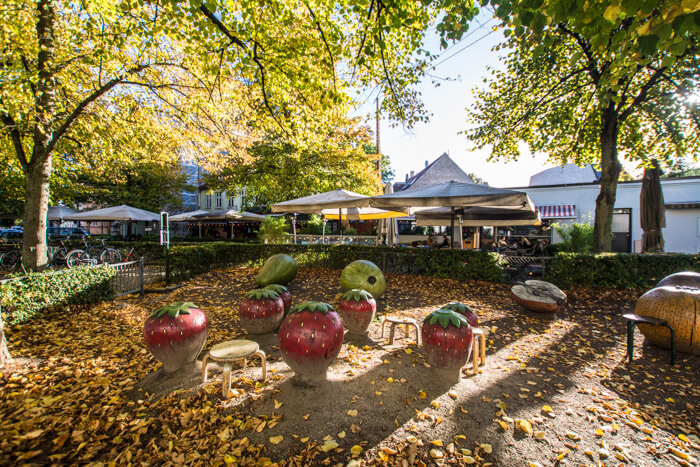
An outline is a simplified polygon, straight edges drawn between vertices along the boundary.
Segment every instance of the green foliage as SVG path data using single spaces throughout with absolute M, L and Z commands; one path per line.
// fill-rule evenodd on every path
M 593 224 L 585 223 L 576 223 L 568 224 L 554 223 L 552 226 L 562 240 L 559 244 L 559 251 L 579 253 L 587 253 L 593 251 Z
M 357 235 L 357 231 L 355 228 L 351 227 L 348 227 L 343 229 L 343 234 L 346 235 Z
M 573 287 L 612 288 L 628 289 L 633 288 L 648 289 L 654 287 L 658 281 L 670 274 L 682 271 L 693 271 L 700 272 L 700 259 L 698 255 L 680 254 L 641 254 L 619 253 L 591 254 L 579 253 L 557 253 L 548 267 L 545 280 L 549 281 L 564 289 Z
M 330 311 L 333 311 L 334 309 L 331 305 L 324 302 L 316 301 L 308 301 L 293 307 L 290 311 L 290 313 L 297 313 L 302 312 L 307 310 L 311 312 L 320 312 L 326 314 Z
M 358 302 L 365 300 L 373 300 L 372 294 L 364 290 L 360 289 L 352 289 L 348 290 L 342 294 L 341 299 L 348 301 L 354 300 Z
M 156 317 L 161 317 L 167 314 L 169 316 L 172 318 L 177 318 L 181 314 L 190 314 L 190 309 L 198 309 L 198 306 L 193 303 L 189 302 L 175 302 L 161 307 L 160 307 L 153 311 L 151 316 Z
M 267 216 L 261 224 L 257 235 L 261 242 L 274 243 L 281 243 L 288 231 L 289 226 L 285 217 L 283 216 Z
M 451 324 L 455 327 L 459 328 L 462 326 L 469 326 L 468 320 L 462 315 L 450 309 L 442 308 L 430 314 L 427 318 L 430 325 L 437 323 L 439 323 L 442 328 L 446 329 Z
M 115 269 L 104 267 L 80 267 L 56 272 L 40 273 L 30 273 L 23 277 L 12 279 L 0 286 L 2 311 L 9 315 L 8 324 L 18 324 L 31 320 L 47 310 L 54 309 L 62 309 L 71 305 L 82 305 L 91 304 L 110 299 L 114 293 L 111 280 L 115 275 Z
M 170 250 L 171 258 L 170 267 L 173 280 L 183 280 L 199 274 L 203 274 L 215 268 L 233 265 L 261 266 L 266 259 L 275 254 L 287 254 L 294 258 L 300 267 L 321 267 L 341 270 L 357 259 L 374 262 L 384 273 L 413 274 L 457 279 L 462 281 L 479 280 L 494 282 L 503 282 L 504 272 L 501 267 L 503 260 L 499 254 L 469 250 L 458 250 L 400 249 L 395 248 L 333 245 L 246 244 L 223 242 L 191 245 L 172 245 Z
M 312 214 L 307 222 L 300 228 L 298 228 L 298 233 L 304 234 L 317 235 L 322 235 L 324 232 L 324 228 L 323 221 L 322 217 L 318 215 Z M 330 226 L 326 224 L 325 227 L 325 234 L 330 234 Z
M 262 299 L 274 299 L 279 297 L 278 292 L 270 288 L 266 287 L 261 289 L 254 289 L 246 293 L 244 296 L 249 299 L 261 300 Z

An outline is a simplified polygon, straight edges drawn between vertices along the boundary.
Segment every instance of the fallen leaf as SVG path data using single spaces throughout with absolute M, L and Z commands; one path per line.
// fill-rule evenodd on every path
M 282 435 L 278 435 L 280 436 L 270 437 L 269 440 L 270 442 L 275 445 L 280 443 L 284 438 Z

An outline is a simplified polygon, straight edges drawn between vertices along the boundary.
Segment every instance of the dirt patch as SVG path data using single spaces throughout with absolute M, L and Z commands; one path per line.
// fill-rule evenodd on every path
M 256 270 L 231 267 L 192 280 L 166 297 L 131 297 L 68 317 L 54 316 L 8 332 L 13 354 L 46 359 L 44 382 L 33 380 L 40 374 L 34 366 L 4 372 L 0 381 L 5 391 L 0 402 L 2 437 L 0 460 L 16 462 L 25 456 L 41 462 L 125 462 L 136 458 L 147 463 L 264 465 L 267 461 L 298 465 L 359 463 L 380 465 L 431 464 L 529 465 L 589 464 L 672 465 L 698 457 L 700 357 L 679 354 L 677 366 L 668 366 L 669 352 L 646 345 L 638 334 L 635 361 L 627 365 L 624 324 L 620 314 L 631 311 L 640 291 L 570 290 L 568 307 L 556 316 L 531 314 L 512 304 L 508 286 L 401 275 L 387 275 L 387 295 L 380 300 L 381 315 L 371 326 L 367 339 L 347 338 L 339 355 L 329 370 L 327 381 L 312 385 L 298 383 L 280 355 L 274 335 L 258 339 L 269 361 L 267 381 L 260 381 L 261 367 L 254 357 L 245 368 L 235 368 L 231 397 L 222 398 L 220 367 L 211 363 L 209 383 L 201 383 L 200 362 L 178 374 L 165 374 L 142 346 L 141 326 L 149 311 L 169 301 L 191 300 L 207 312 L 211 325 L 206 349 L 217 343 L 247 336 L 237 323 L 237 306 L 243 294 L 252 288 Z M 408 339 L 401 330 L 392 346 L 380 334 L 383 315 L 413 317 L 420 321 L 431 311 L 456 299 L 473 307 L 488 338 L 486 362 L 475 376 L 466 366 L 455 383 L 427 365 L 412 332 Z M 319 300 L 338 305 L 340 271 L 302 268 L 290 288 L 296 302 Z M 42 408 L 41 424 L 32 412 L 17 411 L 40 399 L 38 387 L 46 384 L 44 396 L 62 398 Z

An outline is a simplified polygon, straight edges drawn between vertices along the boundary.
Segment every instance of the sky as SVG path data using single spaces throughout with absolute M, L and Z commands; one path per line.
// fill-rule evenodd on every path
M 490 149 L 472 150 L 466 136 L 458 133 L 467 129 L 467 109 L 475 102 L 472 90 L 476 87 L 484 87 L 483 78 L 491 75 L 486 66 L 499 67 L 498 56 L 504 51 L 492 52 L 491 48 L 504 41 L 501 30 L 493 31 L 496 21 L 481 14 L 476 20 L 480 23 L 471 25 L 466 37 L 461 42 L 442 53 L 432 74 L 441 78 L 451 78 L 436 88 L 430 78 L 425 78 L 419 88 L 422 93 L 425 106 L 432 115 L 428 123 L 418 124 L 408 133 L 400 126 L 392 128 L 387 120 L 380 122 L 380 145 L 382 153 L 389 155 L 392 168 L 395 172 L 395 181 L 402 181 L 410 171 L 418 172 L 425 167 L 425 161 L 432 162 L 445 152 L 467 173 L 472 173 L 494 187 L 520 187 L 529 185 L 530 176 L 556 165 L 547 162 L 546 155 L 532 155 L 524 146 L 518 162 L 487 162 Z M 362 114 L 372 114 L 374 106 L 374 96 L 361 109 Z M 369 124 L 373 130 L 376 124 L 372 120 Z

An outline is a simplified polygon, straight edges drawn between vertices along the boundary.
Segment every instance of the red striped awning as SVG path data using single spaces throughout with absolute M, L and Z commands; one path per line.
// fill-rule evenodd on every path
M 541 219 L 562 218 L 576 218 L 575 209 L 575 205 L 564 204 L 562 205 L 552 205 L 536 206 L 536 210 L 539 211 Z

